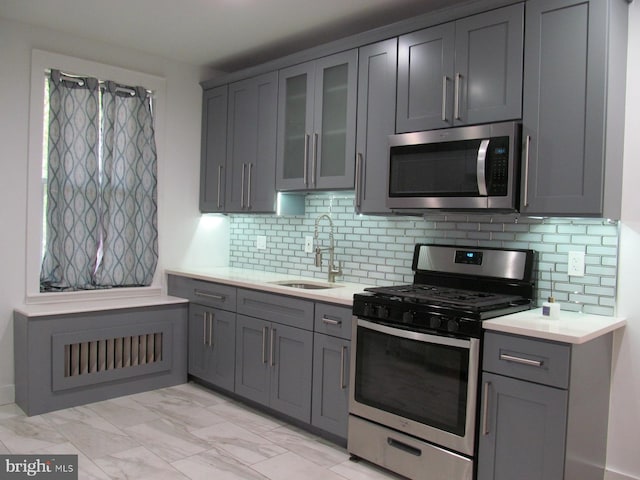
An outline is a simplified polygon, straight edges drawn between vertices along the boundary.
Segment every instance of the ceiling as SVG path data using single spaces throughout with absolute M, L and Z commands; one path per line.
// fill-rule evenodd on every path
M 204 66 L 230 72 L 333 40 L 456 3 L 463 3 L 465 0 L 108 0 L 0 0 L 0 16 L 26 23 L 66 32 L 79 37 L 130 48 L 199 66 Z

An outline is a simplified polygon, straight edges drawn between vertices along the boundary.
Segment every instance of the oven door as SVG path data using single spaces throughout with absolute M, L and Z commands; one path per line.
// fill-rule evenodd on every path
M 479 356 L 479 340 L 454 338 L 410 331 L 372 322 L 359 318 L 354 324 L 353 338 L 356 342 L 351 359 L 351 384 L 349 413 L 470 456 L 474 455 L 475 422 Z

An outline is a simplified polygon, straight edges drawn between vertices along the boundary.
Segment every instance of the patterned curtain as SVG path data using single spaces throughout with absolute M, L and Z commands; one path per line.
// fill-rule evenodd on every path
M 98 223 L 99 180 L 98 173 L 99 99 L 98 80 L 93 78 L 77 78 L 73 81 L 62 79 L 60 72 L 53 70 L 49 79 L 50 119 L 49 123 L 47 180 L 46 241 L 41 273 L 41 284 L 43 289 L 89 288 L 96 259 L 95 253 L 99 242 Z
M 150 99 L 143 88 L 121 87 L 112 82 L 107 82 L 102 100 L 103 110 L 103 160 L 101 198 L 102 258 L 95 273 L 95 283 L 99 286 L 130 286 L 151 284 L 158 258 L 157 205 L 156 181 L 157 177 L 157 162 Z

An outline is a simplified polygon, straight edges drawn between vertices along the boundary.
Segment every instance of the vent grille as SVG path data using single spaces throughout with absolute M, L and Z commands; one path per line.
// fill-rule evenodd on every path
M 64 352 L 65 377 L 72 377 L 111 370 L 134 367 L 140 365 L 152 364 L 162 361 L 162 344 L 163 336 L 162 332 L 128 336 L 69 344 L 65 345 Z

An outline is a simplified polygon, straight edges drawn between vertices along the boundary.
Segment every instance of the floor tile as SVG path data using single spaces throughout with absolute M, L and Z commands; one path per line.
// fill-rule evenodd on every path
M 310 461 L 292 452 L 288 452 L 253 465 L 252 468 L 273 480 L 345 480 L 340 475 L 325 468 L 321 467 Z
M 143 406 L 130 397 L 122 397 L 95 403 L 87 405 L 88 408 L 94 411 L 103 418 L 115 425 L 121 427 L 125 427 L 142 423 L 159 418 L 157 414 Z
M 23 411 L 15 404 L 10 404 L 6 405 L 0 405 L 0 420 L 2 420 L 13 417 L 19 416 L 24 417 L 25 415 Z
M 267 480 L 267 478 L 250 467 L 230 456 L 225 452 L 217 449 L 213 449 L 172 463 L 173 466 L 191 479 L 196 480 Z
M 269 441 L 263 437 L 255 434 L 239 426 L 229 422 L 226 422 L 206 428 L 193 431 L 193 434 L 205 440 L 217 448 L 225 451 L 235 458 L 249 465 L 286 452 L 287 450 Z
M 65 443 L 68 439 L 41 416 L 26 417 L 24 416 L 16 416 L 0 421 L 0 440 L 11 453 L 19 453 L 24 454 L 37 452 L 57 444 Z
M 78 456 L 78 480 L 110 480 L 111 478 L 101 469 L 71 443 L 64 443 L 46 449 L 38 453 L 47 454 L 70 454 Z
M 252 432 L 257 433 L 261 433 L 270 431 L 280 427 L 286 423 L 268 415 L 250 408 L 239 403 L 230 401 L 231 402 L 220 403 L 206 409 L 218 415 L 228 421 L 243 427 Z
M 100 422 L 101 427 L 96 427 L 94 421 L 88 422 L 71 422 L 63 424 L 58 427 L 59 431 L 72 443 L 81 451 L 91 459 L 113 454 L 138 447 L 139 443 L 129 437 L 123 432 L 115 433 L 112 426 L 103 429 L 102 425 L 107 425 Z
M 102 457 L 95 460 L 96 464 L 110 476 L 117 479 L 128 480 L 184 480 L 188 478 L 174 468 L 168 463 L 158 456 L 143 447 L 133 448 L 122 452 Z
M 305 432 L 286 426 L 260 434 L 275 444 L 276 444 L 307 459 L 320 466 L 326 467 L 330 467 L 348 460 L 348 455 L 344 449 Z
M 350 480 L 391 480 L 395 479 L 400 480 L 405 478 L 383 469 L 363 460 L 355 461 L 348 460 L 330 468 L 330 470 Z
M 189 433 L 181 427 L 165 419 L 160 419 L 151 422 L 135 425 L 124 430 L 127 435 L 149 450 L 168 462 L 174 461 L 188 457 L 204 451 L 210 448 L 209 444 L 198 437 Z

